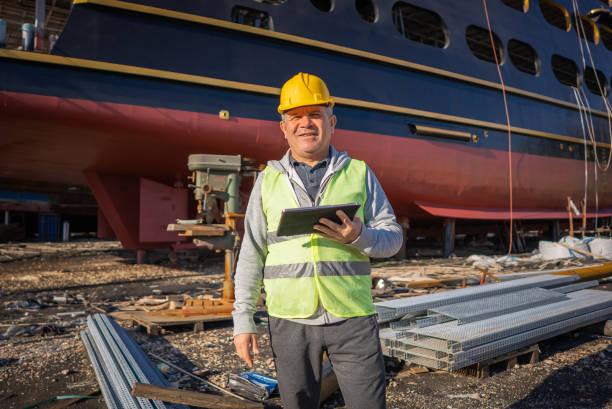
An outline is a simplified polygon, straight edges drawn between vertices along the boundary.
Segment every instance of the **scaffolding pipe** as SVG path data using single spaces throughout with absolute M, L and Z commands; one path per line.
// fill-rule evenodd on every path
M 40 51 L 44 51 L 45 24 L 45 0 L 36 0 L 35 9 L 35 38 L 34 44 L 35 50 Z

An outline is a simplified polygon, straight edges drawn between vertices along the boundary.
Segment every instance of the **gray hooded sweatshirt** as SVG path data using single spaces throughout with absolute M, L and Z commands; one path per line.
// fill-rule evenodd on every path
M 238 259 L 235 276 L 235 299 L 233 315 L 234 327 L 234 336 L 243 333 L 257 333 L 253 317 L 261 291 L 263 279 L 263 269 L 267 254 L 266 234 L 267 226 L 261 203 L 261 188 L 263 176 L 263 171 L 257 179 L 252 190 L 247 208 L 245 220 L 245 231 Z M 367 199 L 364 208 L 364 220 L 360 235 L 354 242 L 347 244 L 356 248 L 369 257 L 383 258 L 392 256 L 398 252 L 402 244 L 402 230 L 397 222 L 392 208 L 381 186 L 372 170 L 368 166 L 366 178 Z M 267 165 L 287 176 L 291 183 L 294 196 L 301 207 L 310 207 L 318 204 L 333 175 L 344 167 L 350 159 L 346 152 L 339 153 L 330 145 L 331 159 L 314 202 L 310 198 L 299 176 L 289 161 L 289 150 L 280 161 L 269 161 Z M 318 325 L 341 321 L 345 319 L 335 316 L 324 309 L 320 301 L 319 307 L 313 315 L 305 319 L 291 319 L 296 322 L 312 325 Z

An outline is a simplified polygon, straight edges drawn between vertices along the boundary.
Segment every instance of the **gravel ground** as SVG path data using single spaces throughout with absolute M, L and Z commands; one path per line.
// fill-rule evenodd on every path
M 83 326 L 84 317 L 80 312 L 93 312 L 83 302 L 112 304 L 157 293 L 168 294 L 179 293 L 221 295 L 223 259 L 213 254 L 171 254 L 172 263 L 165 252 L 151 253 L 150 264 L 136 266 L 134 252 L 121 250 L 118 242 L 93 240 L 84 242 L 0 244 L 0 335 L 13 326 L 31 329 L 28 333 L 0 340 L 0 408 L 20 408 L 58 395 L 87 394 L 98 388 L 78 332 Z M 388 359 L 388 408 L 612 408 L 612 340 L 582 329 L 541 343 L 540 363 L 523 363 L 511 370 L 500 369 L 485 379 L 454 373 L 431 371 L 415 374 L 399 362 Z M 231 321 L 208 324 L 203 332 L 197 333 L 186 327 L 158 337 L 152 337 L 137 328 L 128 330 L 145 351 L 157 354 L 187 369 L 197 368 L 210 381 L 224 386 L 229 373 L 247 370 L 233 351 Z M 255 370 L 266 375 L 276 376 L 269 343 L 265 314 L 259 314 L 260 353 L 255 362 Z M 207 391 L 204 386 L 191 378 L 172 375 L 170 381 L 180 388 Z M 98 397 L 71 405 L 78 408 L 106 408 L 102 398 Z M 336 392 L 322 407 L 340 409 L 344 405 L 340 392 Z M 265 405 L 270 408 L 283 408 L 279 398 L 272 398 Z M 52 302 L 54 297 L 67 297 L 67 303 Z M 432 266 L 433 260 L 423 260 L 423 265 Z M 599 288 L 610 290 L 611 283 Z M 456 259 L 457 266 L 462 266 L 462 259 Z

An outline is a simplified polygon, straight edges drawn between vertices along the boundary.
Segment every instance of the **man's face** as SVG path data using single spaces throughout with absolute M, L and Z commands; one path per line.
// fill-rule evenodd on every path
M 329 116 L 326 108 L 322 106 L 306 106 L 292 109 L 285 113 L 285 121 L 280 121 L 280 126 L 289 144 L 292 153 L 296 159 L 314 159 L 321 160 L 327 156 L 329 148 L 332 133 L 336 124 L 336 119 L 335 115 Z

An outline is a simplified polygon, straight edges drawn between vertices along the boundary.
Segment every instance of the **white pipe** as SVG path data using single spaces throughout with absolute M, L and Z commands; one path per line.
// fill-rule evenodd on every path
M 580 216 L 581 214 L 579 210 L 577 208 L 573 201 L 573 200 L 570 199 L 570 206 L 573 211 L 574 212 L 576 216 Z

